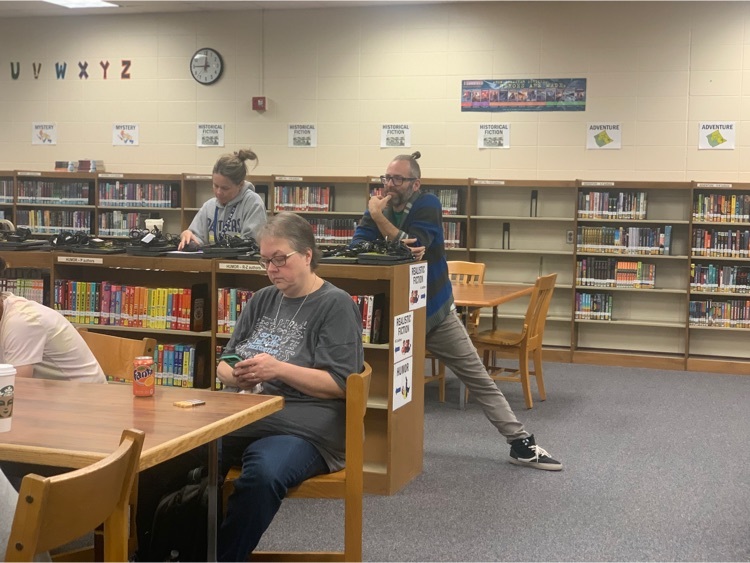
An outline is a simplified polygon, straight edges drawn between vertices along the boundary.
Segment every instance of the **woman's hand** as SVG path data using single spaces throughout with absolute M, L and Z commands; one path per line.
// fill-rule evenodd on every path
M 193 242 L 200 246 L 202 242 L 197 238 L 193 232 L 188 229 L 182 232 L 180 236 L 180 242 L 178 246 L 178 250 L 181 250 L 190 243 Z
M 234 365 L 233 375 L 237 381 L 238 387 L 245 389 L 252 389 L 256 384 L 273 379 L 277 378 L 280 373 L 280 368 L 282 363 L 272 356 L 266 353 L 260 353 L 251 358 L 243 360 Z

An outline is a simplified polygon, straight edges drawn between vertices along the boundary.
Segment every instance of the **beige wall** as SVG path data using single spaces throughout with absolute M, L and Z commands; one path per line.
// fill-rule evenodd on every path
M 208 172 L 217 155 L 249 145 L 260 155 L 259 174 L 363 175 L 380 173 L 391 156 L 401 151 L 379 148 L 380 123 L 410 122 L 413 148 L 421 150 L 424 176 L 548 179 L 596 178 L 601 179 L 750 181 L 750 19 L 749 2 L 492 2 L 439 5 L 267 11 L 262 18 L 258 11 L 148 16 L 104 16 L 5 20 L 0 22 L 0 169 L 51 170 L 55 160 L 94 158 L 104 161 L 109 172 Z M 510 113 L 462 113 L 459 106 L 460 80 L 474 78 L 587 77 L 588 99 L 586 112 Z M 219 49 L 228 67 L 222 79 L 212 87 L 198 86 L 188 74 L 189 55 L 204 45 Z M 697 151 L 698 121 L 728 120 L 737 122 L 737 149 L 732 151 Z M 604 120 L 623 123 L 623 149 L 615 151 L 586 151 L 585 123 Z M 510 121 L 512 149 L 505 150 L 476 149 L 477 122 Z M 287 149 L 287 123 L 317 122 L 318 149 Z M 196 122 L 225 122 L 226 148 L 196 148 Z M 111 147 L 111 126 L 114 121 L 140 123 L 140 147 Z M 55 147 L 30 145 L 32 121 L 56 121 L 59 142 Z M 262 93 L 270 99 L 267 113 L 252 112 L 249 98 Z M 119 80 L 117 69 L 121 58 L 133 59 L 132 80 Z M 92 76 L 86 81 L 77 78 L 77 61 L 89 60 Z M 68 78 L 57 81 L 53 69 L 55 61 L 68 61 Z M 94 67 L 107 58 L 113 63 L 108 81 Z M 10 61 L 21 61 L 21 78 L 11 81 Z M 33 77 L 32 62 L 43 63 L 39 80 Z

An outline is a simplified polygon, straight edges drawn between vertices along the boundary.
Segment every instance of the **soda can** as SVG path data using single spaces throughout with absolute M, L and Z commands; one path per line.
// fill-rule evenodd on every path
M 154 386 L 155 382 L 154 369 L 154 362 L 153 357 L 147 356 L 142 356 L 134 358 L 133 385 L 133 392 L 134 396 L 150 397 L 154 395 Z

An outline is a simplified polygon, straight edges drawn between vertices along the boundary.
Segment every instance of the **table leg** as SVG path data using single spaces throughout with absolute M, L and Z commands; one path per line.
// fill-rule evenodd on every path
M 207 562 L 217 562 L 217 556 L 218 508 L 218 440 L 214 440 L 208 443 L 208 528 L 207 532 L 208 536 Z
M 466 394 L 465 392 L 466 388 L 465 384 L 461 381 L 459 379 L 459 409 L 461 410 L 465 410 L 465 398 Z

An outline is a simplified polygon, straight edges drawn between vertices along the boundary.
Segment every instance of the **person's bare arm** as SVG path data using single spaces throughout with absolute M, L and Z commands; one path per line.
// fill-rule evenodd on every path
M 16 376 L 26 378 L 33 378 L 33 372 L 34 366 L 31 364 L 27 364 L 29 365 L 15 366 L 16 370 Z

